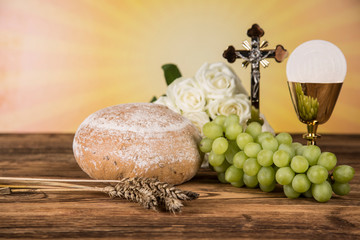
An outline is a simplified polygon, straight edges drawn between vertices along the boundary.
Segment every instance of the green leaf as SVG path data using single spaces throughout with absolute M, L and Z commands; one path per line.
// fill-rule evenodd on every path
M 175 64 L 166 64 L 162 66 L 162 70 L 163 68 L 165 78 L 167 85 L 169 85 L 176 79 L 182 76 L 178 68 Z
M 155 97 L 154 95 L 153 97 L 150 101 L 150 103 L 152 103 L 156 101 L 157 99 L 156 95 Z

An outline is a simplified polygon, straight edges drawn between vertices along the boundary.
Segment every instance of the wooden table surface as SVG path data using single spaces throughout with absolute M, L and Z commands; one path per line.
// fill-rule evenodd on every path
M 191 190 L 200 194 L 200 199 L 186 203 L 182 213 L 174 215 L 166 212 L 156 212 L 144 209 L 137 204 L 118 199 L 110 199 L 105 193 L 17 193 L 9 195 L 0 195 L 0 238 L 41 239 L 71 238 L 106 239 L 241 239 L 245 238 L 270 239 L 360 239 L 360 135 L 325 135 L 317 142 L 323 151 L 330 151 L 336 154 L 340 164 L 349 164 L 355 168 L 356 174 L 351 183 L 351 193 L 346 196 L 335 196 L 326 203 L 318 203 L 314 200 L 303 198 L 292 200 L 285 197 L 280 187 L 271 193 L 264 193 L 257 189 L 237 188 L 217 182 L 216 175 L 208 170 L 201 170 L 195 178 L 179 187 L 184 190 Z M 0 139 L 0 176 L 5 177 L 81 178 L 86 180 L 87 175 L 80 169 L 74 159 L 72 151 L 73 134 L 1 134 Z M 295 140 L 302 141 L 299 135 L 294 135 Z

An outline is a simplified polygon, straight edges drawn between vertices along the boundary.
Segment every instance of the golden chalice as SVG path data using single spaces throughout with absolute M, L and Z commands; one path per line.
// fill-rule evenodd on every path
M 340 49 L 333 44 L 329 42 L 321 40 L 313 40 L 304 43 L 297 47 L 290 56 L 287 65 L 287 70 L 288 85 L 293 105 L 298 118 L 301 122 L 307 124 L 307 134 L 303 135 L 309 145 L 316 145 L 316 139 L 320 137 L 317 133 L 318 124 L 323 124 L 329 119 L 333 111 L 343 83 L 346 73 L 346 60 Z

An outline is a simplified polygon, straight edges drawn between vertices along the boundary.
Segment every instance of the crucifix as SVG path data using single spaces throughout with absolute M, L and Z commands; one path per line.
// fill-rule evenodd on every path
M 274 58 L 278 62 L 282 62 L 286 58 L 288 54 L 286 49 L 281 45 L 277 45 L 275 49 L 269 50 L 260 50 L 268 46 L 268 41 L 263 41 L 260 45 L 260 39 L 264 34 L 264 30 L 257 24 L 253 24 L 251 28 L 247 32 L 248 37 L 251 37 L 251 43 L 244 41 L 242 45 L 247 50 L 235 50 L 234 46 L 229 46 L 228 49 L 224 51 L 223 56 L 229 63 L 233 63 L 238 58 L 244 59 L 242 66 L 246 68 L 251 63 L 251 117 L 248 121 L 248 123 L 255 121 L 263 124 L 263 120 L 264 119 L 260 118 L 259 111 L 260 104 L 259 100 L 260 80 L 260 72 L 259 68 L 260 64 L 265 68 L 268 67 L 269 63 L 265 58 Z

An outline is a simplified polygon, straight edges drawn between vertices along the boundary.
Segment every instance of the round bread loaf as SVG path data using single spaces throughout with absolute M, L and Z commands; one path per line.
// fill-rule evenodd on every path
M 76 132 L 73 143 L 73 150 L 75 158 L 80 167 L 92 178 L 99 179 L 115 180 L 127 177 L 154 177 L 162 181 L 174 184 L 180 184 L 191 179 L 199 169 L 202 159 L 198 149 L 198 144 L 201 139 L 199 132 L 191 122 L 179 114 L 174 112 L 165 106 L 151 103 L 133 103 L 113 106 L 97 111 L 84 120 Z

